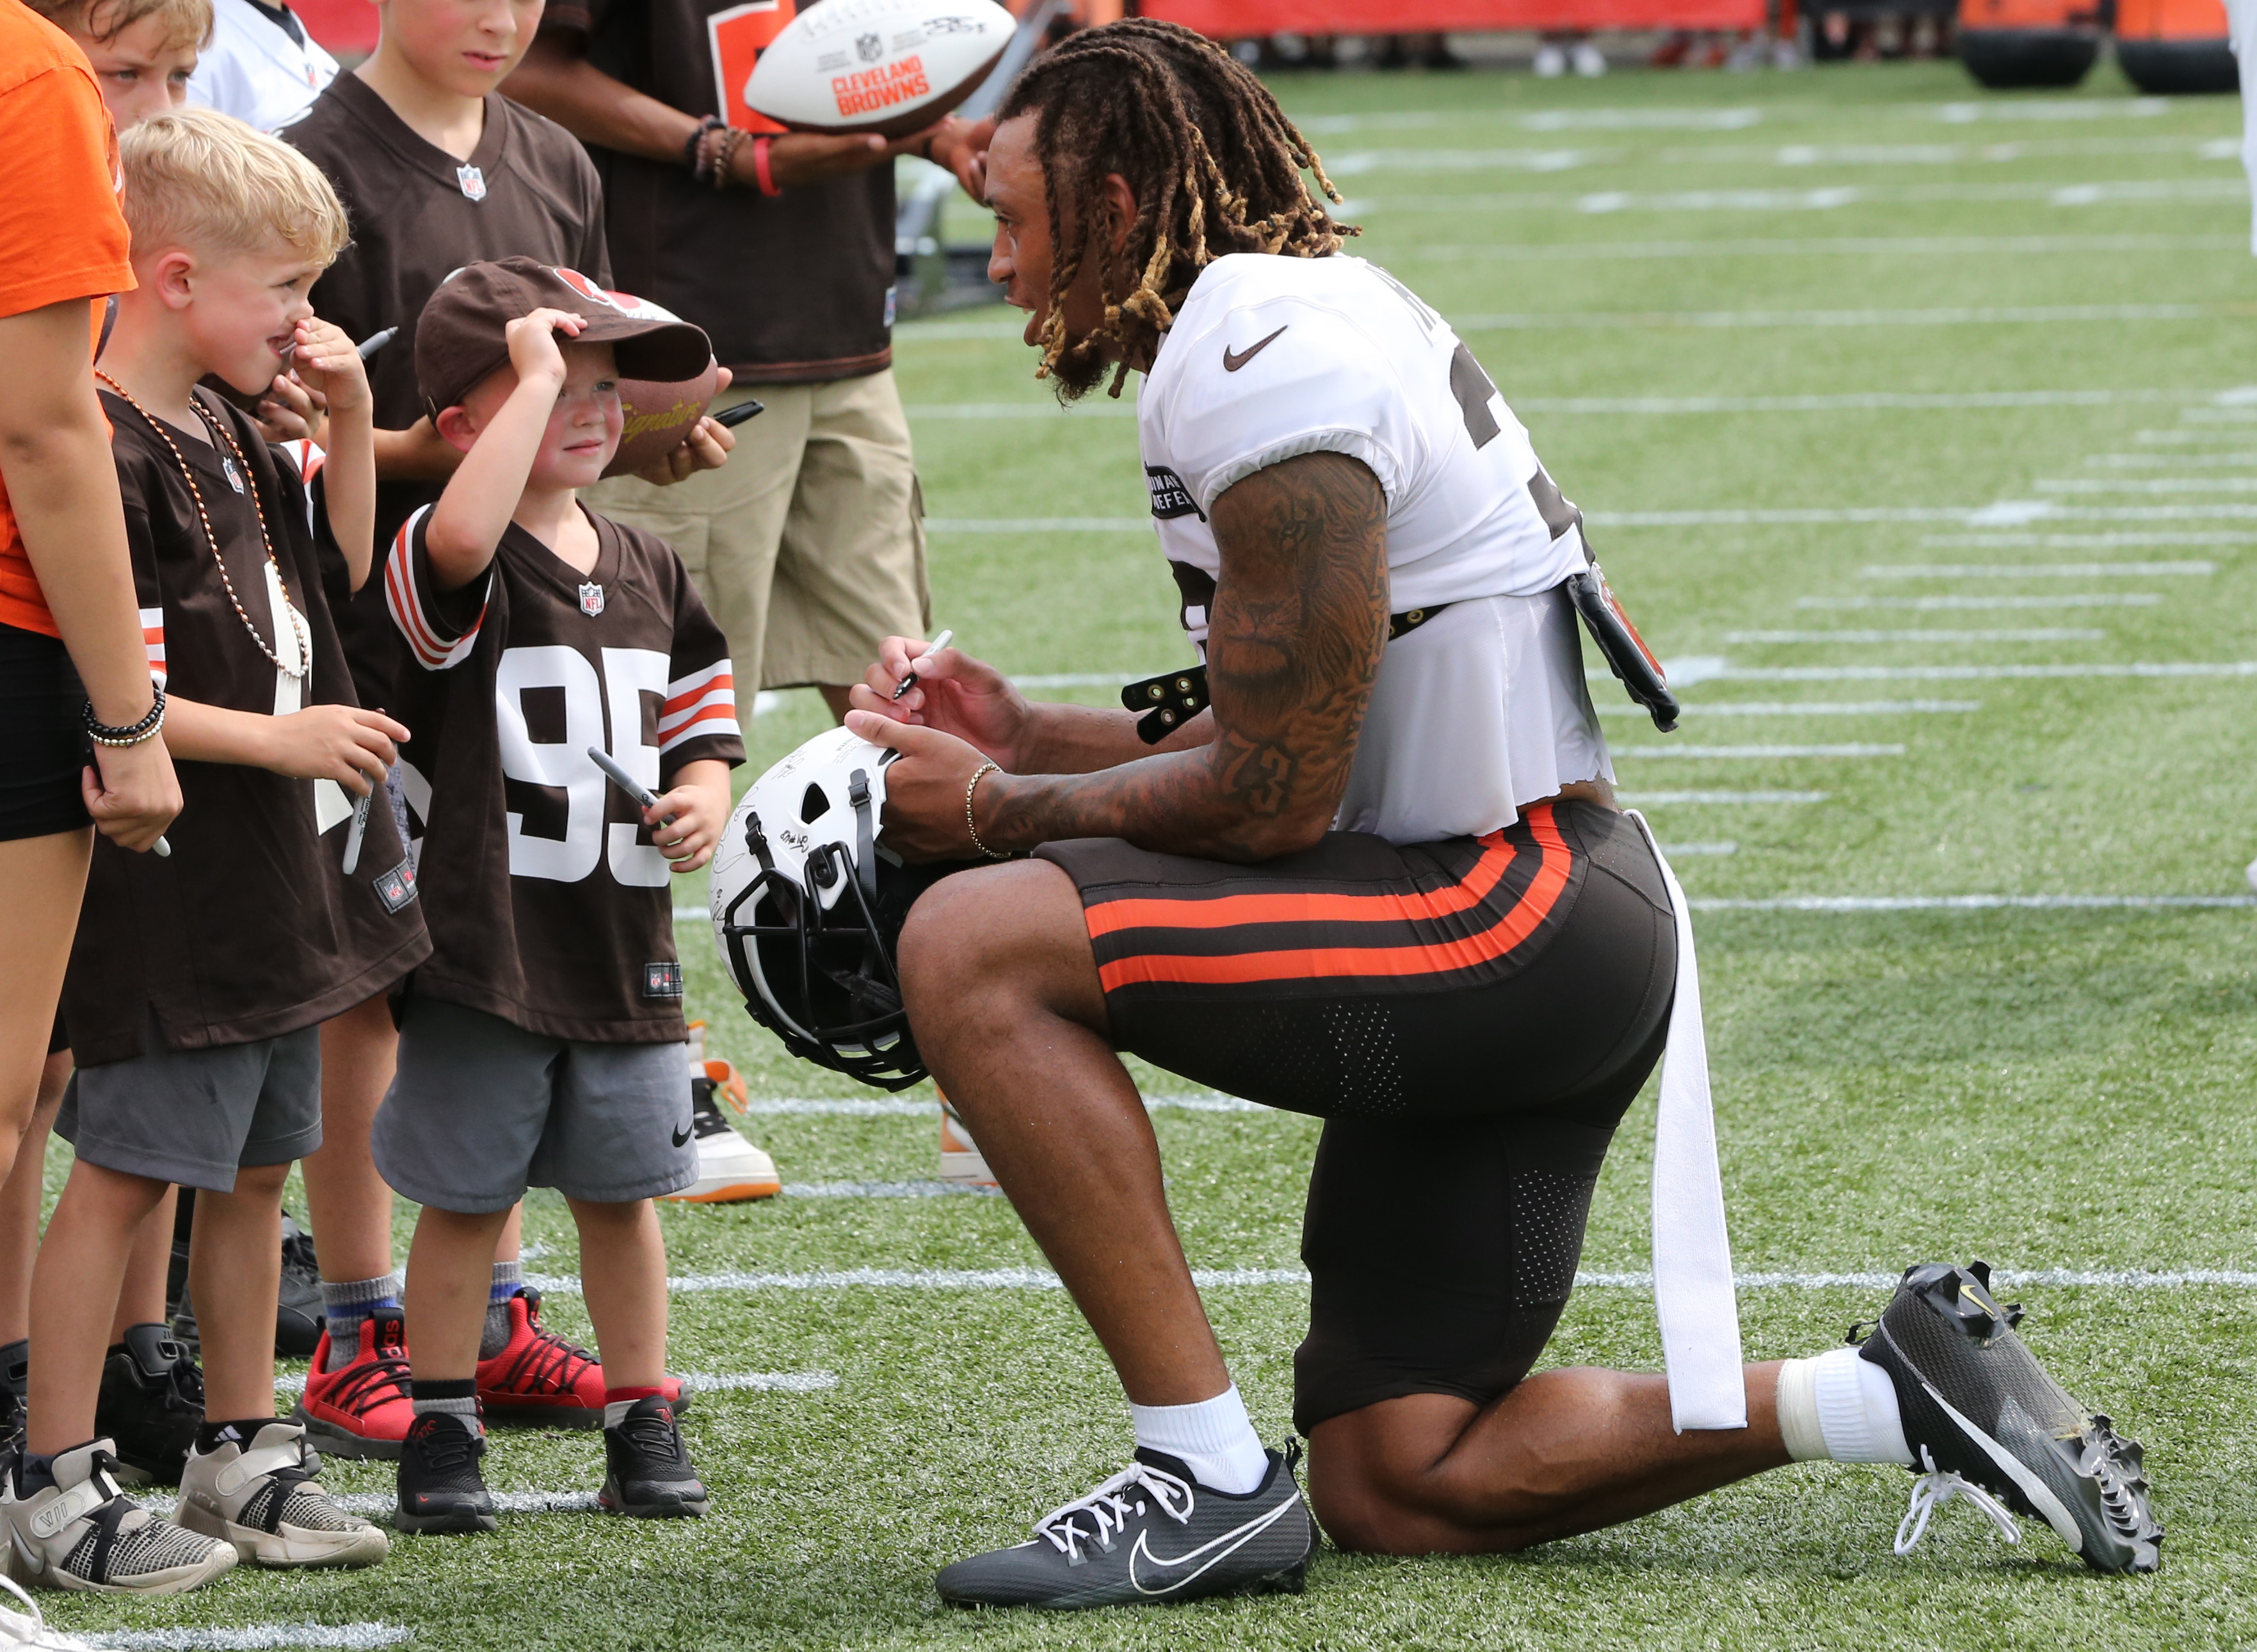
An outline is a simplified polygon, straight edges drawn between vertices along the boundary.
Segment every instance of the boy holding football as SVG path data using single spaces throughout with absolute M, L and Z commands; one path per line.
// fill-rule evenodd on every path
M 329 1501 L 301 1428 L 274 1417 L 272 1379 L 281 1190 L 290 1165 L 321 1142 L 318 1025 L 339 1008 L 384 991 L 428 955 L 412 865 L 386 813 L 357 814 L 407 731 L 354 702 L 328 604 L 369 572 L 373 482 L 366 383 L 350 339 L 315 320 L 304 294 L 348 234 L 343 213 L 317 170 L 286 147 L 223 116 L 183 109 L 146 120 L 120 140 L 137 288 L 124 294 L 101 369 L 151 667 L 186 801 L 163 859 L 97 849 L 62 1001 L 78 1068 L 56 1125 L 77 1154 L 34 1270 L 26 1442 L 0 1499 L 16 1563 L 50 1586 L 158 1595 L 199 1585 L 244 1558 L 275 1566 L 371 1564 L 387 1551 L 386 1535 Z M 178 1526 L 157 1520 L 118 1492 L 111 1441 L 91 1437 L 111 1313 L 138 1225 L 173 1183 L 204 1190 L 189 1267 L 206 1360 L 206 1415 L 182 1472 Z M 329 399 L 331 450 L 268 447 L 247 416 L 196 386 L 207 374 L 255 392 L 290 362 Z
M 562 1191 L 580 1232 L 584 1295 L 603 1359 L 606 1511 L 644 1516 L 699 1515 L 707 1503 L 663 1388 L 668 1299 L 664 1247 L 652 1200 L 692 1181 L 697 1163 L 683 1065 L 682 973 L 674 951 L 668 875 L 704 866 L 730 811 L 727 768 L 743 759 L 725 643 L 676 555 L 661 540 L 590 512 L 577 499 L 616 452 L 623 422 L 615 375 L 678 382 L 711 358 L 704 333 L 565 269 L 516 257 L 469 266 L 442 283 L 418 320 L 414 366 L 437 433 L 464 455 L 437 503 L 411 516 L 387 554 L 385 597 L 415 667 L 403 679 L 402 708 L 417 731 L 404 758 L 430 785 L 420 864 L 430 883 L 435 956 L 417 974 L 402 1017 L 398 1070 L 371 1135 L 375 1163 L 393 1189 L 422 1204 L 407 1272 L 414 1415 L 400 1457 L 397 1526 L 410 1532 L 491 1530 L 497 1522 L 478 1464 L 485 1451 L 475 1374 L 494 1241 L 529 1184 Z M 661 798 L 645 810 L 609 787 L 590 751 L 601 751 Z

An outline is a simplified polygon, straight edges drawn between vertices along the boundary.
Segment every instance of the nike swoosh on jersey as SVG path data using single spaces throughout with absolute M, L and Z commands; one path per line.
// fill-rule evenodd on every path
M 1242 352 L 1233 350 L 1226 345 L 1223 358 L 1225 371 L 1235 373 L 1290 327 L 1290 323 L 1281 327 Z
M 1129 1581 L 1138 1592 L 1149 1595 L 1163 1594 L 1188 1585 L 1263 1533 L 1295 1507 L 1298 1500 L 1289 1497 L 1280 1501 L 1266 1514 L 1215 1538 L 1186 1554 L 1171 1558 L 1157 1557 L 1149 1548 L 1150 1529 L 1140 1531 L 1129 1558 Z M 1178 1577 L 1157 1580 L 1157 1586 L 1150 1586 L 1138 1573 L 1139 1558 L 1156 1570 L 1190 1567 Z
M 674 1130 L 671 1133 L 672 1143 L 675 1147 L 679 1148 L 690 1140 L 692 1132 L 690 1127 L 684 1126 Z

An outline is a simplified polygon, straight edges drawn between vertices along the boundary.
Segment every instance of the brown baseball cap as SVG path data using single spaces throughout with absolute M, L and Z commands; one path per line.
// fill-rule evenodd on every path
M 416 326 L 414 357 L 419 386 L 430 413 L 460 404 L 476 385 L 509 361 L 506 324 L 542 307 L 578 314 L 588 324 L 574 342 L 612 343 L 620 377 L 664 383 L 697 378 L 712 357 L 710 340 L 704 331 L 648 300 L 606 290 L 577 271 L 515 256 L 465 265 L 451 273 L 427 301 Z

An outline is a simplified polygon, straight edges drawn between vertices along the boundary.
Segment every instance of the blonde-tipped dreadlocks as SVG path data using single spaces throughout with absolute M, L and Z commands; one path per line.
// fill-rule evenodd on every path
M 1131 362 L 1148 362 L 1200 270 L 1226 253 L 1256 252 L 1315 258 L 1334 253 L 1355 228 L 1336 224 L 1304 183 L 1303 170 L 1312 173 L 1327 201 L 1341 201 L 1315 152 L 1255 75 L 1221 47 L 1178 24 L 1130 18 L 1075 33 L 1032 64 L 1012 87 L 999 116 L 1037 116 L 1036 152 L 1045 178 L 1054 258 L 1039 377 L 1055 377 L 1066 394 L 1093 387 L 1107 356 L 1121 364 L 1109 389 L 1118 397 Z M 1099 258 L 1104 321 L 1089 337 L 1070 341 L 1064 322 L 1065 295 L 1086 259 Z M 1104 179 L 1117 172 L 1137 200 L 1137 218 L 1120 251 L 1112 252 Z

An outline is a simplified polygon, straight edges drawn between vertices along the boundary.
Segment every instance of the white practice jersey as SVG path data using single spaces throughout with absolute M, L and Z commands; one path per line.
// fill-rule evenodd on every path
M 215 0 L 213 36 L 201 55 L 188 87 L 190 101 L 240 118 L 262 131 L 271 132 L 300 118 L 339 72 L 337 61 L 300 24 L 295 35 L 251 0 Z
M 1522 426 L 1447 323 L 1383 270 L 1363 259 L 1240 254 L 1220 258 L 1201 272 L 1164 341 L 1139 398 L 1140 445 L 1159 539 L 1183 595 L 1183 623 L 1203 655 L 1220 559 L 1208 514 L 1220 494 L 1253 471 L 1313 451 L 1342 453 L 1368 465 L 1385 492 L 1391 612 L 1448 608 L 1388 646 L 1336 826 L 1406 844 L 1496 830 L 1568 782 L 1613 776 L 1587 688 L 1575 616 L 1561 582 L 1588 565 L 1580 531 L 1566 516 Z

